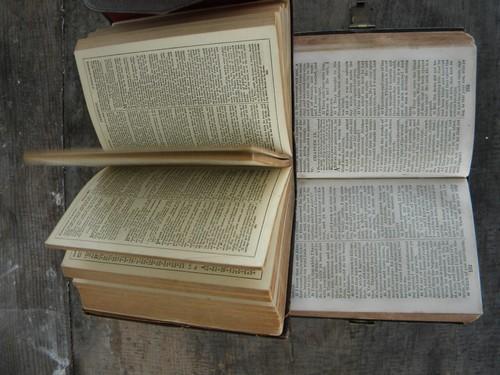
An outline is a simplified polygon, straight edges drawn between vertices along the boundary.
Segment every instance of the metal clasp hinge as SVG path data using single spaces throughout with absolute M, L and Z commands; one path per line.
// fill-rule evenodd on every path
M 350 22 L 349 29 L 353 29 L 356 31 L 361 31 L 375 28 L 375 25 L 371 21 L 371 12 L 372 8 L 370 8 L 367 1 L 357 0 L 353 0 L 351 4 L 349 11 L 350 15 Z

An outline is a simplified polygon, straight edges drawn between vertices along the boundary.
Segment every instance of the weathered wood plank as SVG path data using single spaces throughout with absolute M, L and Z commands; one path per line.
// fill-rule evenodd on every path
M 500 210 L 500 108 L 499 95 L 500 65 L 500 3 L 495 0 L 484 0 L 478 1 L 466 0 L 466 31 L 474 35 L 478 53 L 478 74 L 476 108 L 476 124 L 473 160 L 469 180 L 473 202 L 483 298 L 484 316 L 476 323 L 474 335 L 463 337 L 464 341 L 479 343 L 471 348 L 464 343 L 464 356 L 467 360 L 466 366 L 473 367 L 482 358 L 482 367 L 477 367 L 479 373 L 500 373 L 500 281 L 500 223 L 498 217 Z
M 62 212 L 64 203 L 62 179 L 63 169 L 24 167 L 22 160 L 23 151 L 29 149 L 62 147 L 62 77 L 64 69 L 62 58 L 62 29 L 63 15 L 60 1 L 26 1 L 2 3 L 0 13 L 0 193 L 0 374 L 60 374 L 69 373 L 71 355 L 67 281 L 63 280 L 59 267 L 62 254 L 46 250 L 43 243 Z

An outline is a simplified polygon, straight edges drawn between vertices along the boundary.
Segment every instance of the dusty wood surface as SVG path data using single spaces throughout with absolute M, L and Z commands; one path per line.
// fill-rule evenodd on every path
M 375 23 L 381 28 L 463 27 L 475 37 L 478 48 L 479 69 L 475 150 L 470 182 L 474 208 L 485 312 L 483 318 L 471 325 L 431 324 L 382 322 L 366 325 L 340 320 L 291 318 L 289 339 L 272 339 L 225 333 L 138 323 L 86 316 L 81 312 L 77 292 L 63 279 L 59 266 L 61 254 L 44 250 L 43 242 L 66 206 L 94 172 L 86 169 L 24 168 L 20 157 L 24 149 L 96 146 L 96 139 L 84 104 L 72 54 L 76 39 L 107 23 L 103 16 L 86 9 L 79 1 L 10 1 L 0 8 L 0 284 L 0 374 L 143 374 L 147 373 L 190 374 L 228 373 L 235 374 L 321 374 L 325 373 L 366 374 L 406 373 L 417 374 L 500 374 L 499 261 L 500 224 L 497 215 L 500 210 L 500 104 L 498 99 L 500 27 L 500 5 L 497 0 L 479 1 L 417 0 L 371 1 Z M 348 26 L 347 0 L 294 1 L 294 28 L 296 32 L 340 30 Z
M 62 60 L 63 38 L 61 27 L 63 16 L 59 0 L 9 2 L 0 6 L 0 215 L 0 374 L 63 373 L 71 364 L 71 340 L 68 298 L 68 283 L 63 278 L 59 268 L 62 254 L 45 251 L 43 243 L 47 234 L 64 211 L 63 169 L 45 168 L 27 168 L 22 165 L 22 150 L 33 148 L 60 148 L 63 143 L 63 79 L 64 65 Z

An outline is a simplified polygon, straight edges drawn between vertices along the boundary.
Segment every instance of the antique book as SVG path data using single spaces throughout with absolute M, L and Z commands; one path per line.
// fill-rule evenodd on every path
M 394 32 L 298 36 L 294 41 L 295 116 L 297 196 L 294 261 L 290 311 L 292 315 L 347 318 L 469 322 L 482 315 L 482 307 L 477 253 L 471 203 L 467 180 L 471 162 L 475 119 L 476 49 L 473 39 L 464 32 Z
M 165 15 L 124 22 L 93 32 L 76 44 L 75 55 L 86 104 L 103 150 L 75 150 L 26 153 L 27 162 L 56 165 L 104 166 L 84 187 L 73 201 L 47 240 L 47 247 L 66 251 L 62 266 L 65 276 L 72 278 L 79 291 L 83 308 L 92 313 L 267 335 L 281 335 L 284 323 L 294 202 L 294 177 L 292 167 L 291 52 L 289 4 L 285 1 L 266 1 Z

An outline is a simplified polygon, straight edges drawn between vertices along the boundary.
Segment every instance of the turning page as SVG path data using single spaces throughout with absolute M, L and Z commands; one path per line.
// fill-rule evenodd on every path
M 467 180 L 459 179 L 299 179 L 297 189 L 296 233 L 291 300 L 292 315 L 315 315 L 334 316 L 342 312 L 393 313 L 481 314 L 482 308 L 473 218 Z
M 106 149 L 140 148 L 191 149 L 197 147 L 230 148 L 254 146 L 291 155 L 291 147 L 286 123 L 283 84 L 280 69 L 280 59 L 277 34 L 275 26 L 261 26 L 245 29 L 211 32 L 201 34 L 164 37 L 92 48 L 85 39 L 79 42 L 75 55 L 88 109 L 101 144 Z
M 471 161 L 474 129 L 475 102 L 476 49 L 472 39 L 464 33 L 385 33 L 296 37 L 294 59 L 295 91 L 295 130 L 298 177 L 355 178 L 364 177 L 464 177 L 468 175 Z
M 277 217 L 280 200 L 285 191 L 286 182 L 291 172 L 291 168 L 231 167 L 110 167 L 104 169 L 91 179 L 74 200 L 46 242 L 49 247 L 115 252 L 206 263 L 213 263 L 249 267 L 262 268 L 268 251 L 273 225 Z

